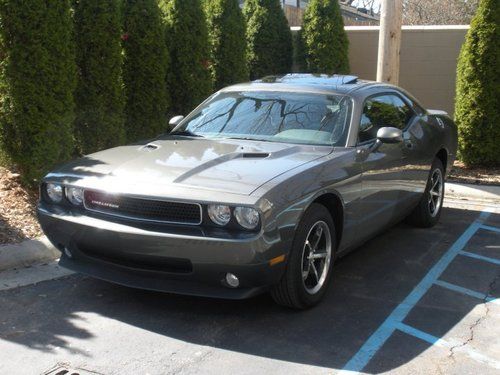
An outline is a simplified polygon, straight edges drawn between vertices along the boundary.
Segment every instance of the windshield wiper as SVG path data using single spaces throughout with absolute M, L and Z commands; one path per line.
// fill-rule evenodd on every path
M 185 136 L 192 137 L 196 137 L 203 138 L 205 137 L 199 134 L 195 133 L 194 133 L 188 130 L 184 130 L 182 131 L 172 132 L 168 134 L 172 135 Z
M 230 137 L 225 136 L 220 138 L 223 139 L 227 139 L 244 140 L 260 141 L 265 142 L 273 142 L 273 140 L 267 139 L 256 138 L 248 137 L 234 137 L 228 136 Z

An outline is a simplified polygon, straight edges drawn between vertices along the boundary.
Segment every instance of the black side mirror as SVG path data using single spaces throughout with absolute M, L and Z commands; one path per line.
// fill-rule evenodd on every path
M 173 130 L 184 118 L 184 116 L 180 115 L 179 115 L 172 117 L 169 121 L 169 125 Z
M 403 134 L 402 130 L 394 127 L 383 127 L 378 129 L 376 142 L 370 147 L 370 152 L 376 151 L 383 143 L 390 144 L 398 143 L 403 141 Z

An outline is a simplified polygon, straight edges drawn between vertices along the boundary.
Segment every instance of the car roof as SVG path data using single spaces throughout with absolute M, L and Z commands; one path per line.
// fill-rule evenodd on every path
M 226 87 L 221 91 L 267 91 L 306 92 L 331 93 L 346 94 L 364 87 L 379 85 L 381 83 L 359 79 L 357 76 L 349 75 L 336 75 L 297 73 L 269 76 L 250 82 Z

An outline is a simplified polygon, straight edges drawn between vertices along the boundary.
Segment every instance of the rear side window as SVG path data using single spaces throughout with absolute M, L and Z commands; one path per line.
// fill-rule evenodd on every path
M 369 98 L 365 103 L 361 119 L 358 138 L 359 143 L 375 140 L 378 129 L 385 127 L 395 127 L 403 130 L 408 124 L 414 114 L 410 107 L 397 95 L 389 94 L 385 94 Z

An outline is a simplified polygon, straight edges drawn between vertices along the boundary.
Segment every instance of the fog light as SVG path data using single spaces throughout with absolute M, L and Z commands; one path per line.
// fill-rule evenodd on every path
M 229 286 L 235 288 L 239 286 L 239 280 L 237 276 L 231 273 L 227 273 L 226 276 L 226 281 Z

